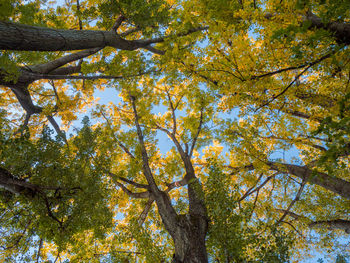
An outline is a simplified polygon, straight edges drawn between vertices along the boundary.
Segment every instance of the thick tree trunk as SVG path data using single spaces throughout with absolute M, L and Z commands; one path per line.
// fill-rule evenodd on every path
M 173 237 L 175 245 L 175 253 L 172 262 L 177 263 L 204 263 L 208 262 L 208 258 L 206 249 L 205 240 L 206 235 L 207 231 L 207 223 L 206 219 L 200 216 L 180 215 L 178 224 L 179 226 L 178 230 L 175 236 Z
M 208 262 L 205 240 L 207 234 L 208 224 L 207 217 L 199 214 L 195 215 L 196 214 L 177 215 L 171 204 L 171 201 L 168 195 L 164 192 L 159 191 L 159 195 L 154 197 L 158 208 L 158 210 L 165 228 L 172 238 L 175 246 L 175 252 L 173 258 L 173 263 L 204 263 Z
M 5 50 L 45 51 L 57 51 L 80 50 L 94 48 L 102 48 L 108 46 L 114 47 L 118 49 L 129 50 L 134 50 L 141 47 L 143 45 L 135 41 L 128 41 L 123 39 L 114 32 L 110 31 L 78 30 L 64 30 L 41 27 L 31 26 L 8 22 L 0 21 L 0 49 Z

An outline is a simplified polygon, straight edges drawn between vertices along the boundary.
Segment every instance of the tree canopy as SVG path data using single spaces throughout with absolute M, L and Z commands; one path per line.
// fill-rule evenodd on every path
M 74 0 L 58 1 L 36 0 L 0 0 L 0 247 L 0 262 L 302 262 L 317 252 L 316 247 L 335 262 L 346 262 L 349 249 L 350 219 L 350 102 L 350 2 L 345 0 L 322 1 L 304 0 L 219 0 L 151 0 Z M 98 102 L 99 96 L 110 97 L 111 103 Z

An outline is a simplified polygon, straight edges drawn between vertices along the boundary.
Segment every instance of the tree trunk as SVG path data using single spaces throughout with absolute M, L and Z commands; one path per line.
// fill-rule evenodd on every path
M 173 237 L 175 245 L 175 252 L 172 263 L 204 263 L 208 262 L 208 259 L 205 242 L 205 239 L 207 231 L 207 223 L 206 219 L 200 216 L 180 215 L 179 218 L 179 228 L 175 236 Z

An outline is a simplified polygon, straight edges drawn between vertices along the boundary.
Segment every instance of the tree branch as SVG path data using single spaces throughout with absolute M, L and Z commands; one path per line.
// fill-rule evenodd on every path
M 144 209 L 140 215 L 138 219 L 138 223 L 141 227 L 144 222 L 146 218 L 148 213 L 151 208 L 154 201 L 155 200 L 151 197 L 150 197 L 146 204 L 145 208 Z
M 307 181 L 307 178 L 304 178 L 302 182 L 300 187 L 295 197 L 289 205 L 288 207 L 282 216 L 276 223 L 275 225 L 277 225 L 281 223 L 284 219 L 292 207 L 295 203 L 297 201 L 299 201 L 301 194 Z
M 27 68 L 31 71 L 35 73 L 47 74 L 63 66 L 67 64 L 78 60 L 89 56 L 96 53 L 102 49 L 103 48 L 92 48 L 64 56 L 49 62 L 41 64 L 29 66 Z
M 116 34 L 119 27 L 120 27 L 122 23 L 125 19 L 124 15 L 120 14 L 122 15 L 119 15 L 114 24 L 112 28 L 112 31 L 116 32 Z
M 346 232 L 344 233 L 350 234 L 350 220 L 336 219 L 334 220 L 316 221 L 309 224 L 309 227 L 313 228 L 314 227 L 327 227 L 327 228 L 332 230 L 336 229 L 343 230 Z
M 122 150 L 133 159 L 135 159 L 135 157 L 128 149 L 117 137 L 113 131 L 112 128 L 111 124 L 109 120 L 102 111 L 102 109 L 100 112 L 104 119 L 106 120 L 107 124 L 108 125 L 112 135 L 114 139 Z
M 134 186 L 138 188 L 150 189 L 149 188 L 149 186 L 145 184 L 141 184 L 133 181 L 129 179 L 119 176 L 111 172 L 109 172 L 107 173 L 115 179 L 118 180 L 118 179 Z
M 308 64 L 308 65 L 301 73 L 297 74 L 297 75 L 291 83 L 278 94 L 273 96 L 270 100 L 265 103 L 257 108 L 255 111 L 257 111 L 262 108 L 269 104 L 279 97 L 281 96 L 295 83 L 308 69 L 324 60 L 325 59 L 329 58 L 334 52 L 332 52 L 330 53 L 325 55 L 315 61 L 312 62 Z
M 250 188 L 238 201 L 239 202 L 243 201 L 246 198 L 250 195 L 257 191 L 261 191 L 259 190 L 266 185 L 269 180 L 270 180 L 278 174 L 279 173 L 275 173 L 275 174 L 268 177 L 264 180 L 264 182 L 253 190 L 253 189 L 257 184 L 260 180 L 263 175 L 264 174 L 260 174 L 260 175 L 255 186 Z
M 193 140 L 193 142 L 189 153 L 189 157 L 190 159 L 193 153 L 194 148 L 200 133 L 202 127 L 203 121 L 203 107 L 200 112 L 200 120 L 197 130 L 197 132 Z
M 144 173 L 148 183 L 149 184 L 152 191 L 156 193 L 159 192 L 158 186 L 156 184 L 153 177 L 151 170 L 149 166 L 149 159 L 145 145 L 144 140 L 143 134 L 139 123 L 139 117 L 136 108 L 135 101 L 135 97 L 134 97 L 130 95 L 130 98 L 134 115 L 136 130 L 137 128 L 137 133 L 139 142 L 141 149 L 142 158 L 143 162 L 143 167 Z
M 137 199 L 141 198 L 141 199 L 145 198 L 149 198 L 150 196 L 150 195 L 149 191 L 148 191 L 137 193 L 132 192 L 128 189 L 122 184 L 119 182 L 115 182 L 115 184 L 121 188 L 127 195 L 133 198 L 137 198 Z
M 123 76 L 116 76 L 102 75 L 88 76 L 78 75 L 80 76 L 63 75 L 43 74 L 32 73 L 31 76 L 36 80 L 44 79 L 53 80 L 65 79 L 88 80 L 108 79 L 113 79 L 111 80 L 120 79 L 124 79 L 136 77 L 156 72 L 157 71 L 151 70 L 150 71 L 142 72 L 138 74 L 134 74 Z

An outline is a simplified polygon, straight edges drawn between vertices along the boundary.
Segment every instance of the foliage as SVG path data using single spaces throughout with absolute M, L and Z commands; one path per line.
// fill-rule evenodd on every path
M 202 260 L 186 258 L 189 262 L 205 262 L 206 252 L 210 262 L 301 262 L 308 259 L 320 249 L 327 261 L 346 262 L 350 247 L 343 245 L 350 231 L 350 194 L 349 87 L 350 83 L 349 36 L 350 7 L 348 1 L 278 0 L 219 1 L 197 0 L 112 1 L 88 0 L 46 1 L 0 0 L 0 34 L 13 23 L 66 30 L 73 35 L 80 31 L 96 35 L 92 42 L 113 34 L 120 47 L 107 44 L 78 51 L 65 49 L 51 52 L 0 50 L 0 262 L 186 262 L 184 257 L 202 256 Z

